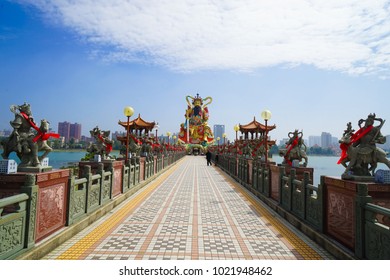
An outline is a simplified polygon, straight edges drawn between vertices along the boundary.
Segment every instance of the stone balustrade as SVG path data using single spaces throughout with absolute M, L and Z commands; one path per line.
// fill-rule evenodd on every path
M 270 163 L 266 163 L 234 155 L 219 155 L 217 165 L 238 182 L 253 193 L 287 220 L 330 251 L 338 258 L 379 259 L 390 259 L 390 185 L 350 181 L 325 176 L 321 176 L 321 183 L 317 186 L 313 185 L 313 170 L 305 167 L 295 168 L 280 166 Z
M 62 169 L 39 173 L 28 173 L 0 174 L 0 259 L 14 259 L 19 255 L 35 247 L 37 242 L 41 243 L 64 228 L 69 227 L 99 211 L 107 204 L 118 201 L 123 201 L 125 195 L 131 195 L 132 191 L 136 191 L 184 156 L 185 152 L 179 151 L 157 157 L 139 158 L 126 164 L 121 160 L 116 161 L 110 160 L 99 162 L 79 162 L 78 174 L 73 174 L 71 169 Z

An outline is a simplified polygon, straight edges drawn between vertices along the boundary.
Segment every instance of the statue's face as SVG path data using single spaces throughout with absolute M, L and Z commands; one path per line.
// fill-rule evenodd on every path
M 31 113 L 30 105 L 24 105 L 19 107 L 21 112 L 26 113 L 24 114 L 30 115 Z
M 369 126 L 374 124 L 374 120 L 372 118 L 368 118 L 366 121 L 366 126 Z
M 195 100 L 194 103 L 195 108 L 196 107 L 201 106 L 201 101 L 199 100 Z

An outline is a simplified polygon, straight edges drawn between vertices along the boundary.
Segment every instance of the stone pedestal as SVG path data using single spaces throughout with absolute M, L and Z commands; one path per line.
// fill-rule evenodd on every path
M 366 182 L 373 183 L 375 180 L 373 176 L 359 176 L 346 174 L 342 174 L 341 177 L 341 179 L 346 180 L 358 182 Z
M 27 173 L 39 173 L 52 171 L 54 169 L 50 166 L 42 166 L 34 167 L 28 166 L 30 167 L 18 167 L 18 172 Z
M 355 205 L 357 190 L 357 185 L 361 183 L 367 184 L 368 188 L 368 193 L 373 199 L 373 203 L 390 209 L 390 184 L 378 184 L 374 183 L 345 180 L 333 177 L 324 177 L 323 179 L 324 189 L 325 213 L 326 217 L 325 232 L 338 240 L 343 244 L 351 249 L 354 249 L 356 232 L 355 227 Z M 380 221 L 384 217 L 376 217 Z

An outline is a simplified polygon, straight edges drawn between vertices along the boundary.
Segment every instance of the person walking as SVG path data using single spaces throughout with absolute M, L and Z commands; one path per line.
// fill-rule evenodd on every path
M 211 166 L 212 165 L 211 160 L 212 155 L 210 151 L 208 149 L 206 153 L 207 166 Z

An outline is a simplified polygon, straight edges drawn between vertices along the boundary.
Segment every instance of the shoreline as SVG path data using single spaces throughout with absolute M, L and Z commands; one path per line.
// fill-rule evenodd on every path
M 89 153 L 84 149 L 52 149 L 54 150 L 50 152 L 52 153 L 59 152 L 78 152 L 78 153 L 82 152 Z M 112 150 L 112 152 L 119 152 L 119 150 Z

